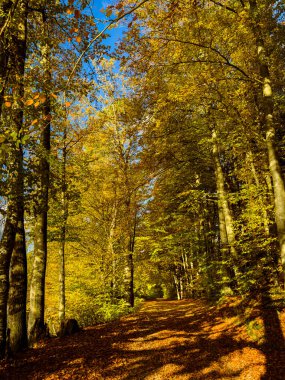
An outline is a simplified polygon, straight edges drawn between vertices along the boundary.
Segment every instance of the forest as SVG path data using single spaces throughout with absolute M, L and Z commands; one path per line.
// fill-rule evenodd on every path
M 0 358 L 32 346 L 48 335 L 64 334 L 68 321 L 75 319 L 82 328 L 109 321 L 135 310 L 145 300 L 160 298 L 181 300 L 190 299 L 205 299 L 212 303 L 235 298 L 245 303 L 256 302 L 285 306 L 285 6 L 284 0 L 117 0 L 106 2 L 88 0 L 0 0 Z

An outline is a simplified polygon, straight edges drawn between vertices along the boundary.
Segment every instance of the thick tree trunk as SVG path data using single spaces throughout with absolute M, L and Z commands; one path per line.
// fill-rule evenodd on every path
M 10 113 L 11 117 L 5 121 L 9 126 L 10 131 L 16 137 L 10 143 L 10 148 L 9 159 L 7 163 L 9 187 L 8 192 L 7 213 L 4 230 L 0 246 L 0 358 L 5 354 L 6 344 L 7 316 L 9 285 L 9 270 L 11 258 L 15 243 L 15 239 L 18 223 L 22 221 L 22 213 L 24 208 L 23 201 L 23 153 L 21 144 L 23 120 L 23 110 L 19 105 L 24 93 L 24 78 L 26 51 L 26 37 L 27 5 L 25 0 L 18 1 L 16 17 L 17 23 L 12 33 L 10 45 L 10 58 L 9 65 L 11 74 L 10 78 L 12 82 L 13 90 L 13 102 Z M 25 251 L 18 251 L 19 256 L 25 256 Z M 18 305 L 18 307 L 26 308 L 26 305 Z M 10 304 L 12 308 L 17 305 Z M 25 267 L 20 269 L 25 271 Z M 26 244 L 22 244 L 22 249 L 25 245 Z
M 260 78 L 262 83 L 262 102 L 260 105 L 260 109 L 263 113 L 264 121 L 263 125 L 265 130 L 268 154 L 269 167 L 273 183 L 275 214 L 276 223 L 280 248 L 280 257 L 284 274 L 285 272 L 285 188 L 277 153 L 275 147 L 274 107 L 273 94 L 268 63 L 269 59 L 263 39 L 263 32 L 260 20 L 260 12 L 267 12 L 267 8 L 259 9 L 256 0 L 249 0 L 252 25 L 252 30 L 256 39 L 257 63 L 258 61 Z M 270 14 L 268 14 L 268 22 L 271 23 L 272 19 L 272 11 L 270 7 Z M 270 39 L 270 30 L 265 31 Z
M 8 294 L 9 286 L 9 269 L 12 252 L 13 251 L 17 224 L 18 220 L 18 216 L 17 199 L 13 198 L 15 199 L 10 199 L 8 203 L 6 220 L 0 246 L 0 359 L 5 355 L 6 343 L 7 317 Z
M 21 210 L 17 228 L 15 243 L 10 265 L 10 282 L 8 306 L 8 327 L 10 331 L 10 349 L 14 354 L 27 346 L 27 338 L 26 315 L 27 278 L 27 266 L 26 253 L 25 240 L 24 217 L 23 209 Z
M 41 145 L 39 154 L 40 156 L 38 193 L 35 210 L 34 241 L 34 257 L 32 275 L 30 290 L 30 308 L 28 322 L 29 343 L 31 344 L 38 339 L 41 334 L 45 332 L 44 315 L 45 280 L 47 253 L 47 225 L 48 203 L 49 181 L 50 172 L 49 165 L 50 141 L 50 123 L 51 117 L 50 92 L 51 74 L 49 64 L 49 51 L 47 27 L 47 22 L 43 14 L 43 25 L 45 42 L 41 48 L 42 58 L 42 64 L 44 72 L 45 83 L 44 91 L 46 96 L 46 100 L 43 107 L 44 111 L 44 121 L 43 130 L 41 136 Z

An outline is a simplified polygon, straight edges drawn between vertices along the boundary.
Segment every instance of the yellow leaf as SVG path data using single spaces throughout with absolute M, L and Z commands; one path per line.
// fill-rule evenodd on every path
M 79 44 L 80 43 L 82 39 L 81 38 L 80 36 L 76 36 L 76 40 Z
M 12 103 L 8 101 L 6 101 L 5 104 L 5 106 L 9 108 L 10 107 L 12 106 Z
M 49 94 L 55 99 L 57 99 L 57 95 L 53 93 Z
M 37 101 L 34 105 L 35 109 L 36 108 L 42 103 L 39 101 Z
M 39 96 L 41 95 L 37 94 L 33 97 L 34 100 L 38 98 L 39 98 Z
M 34 119 L 31 124 L 32 125 L 36 125 L 34 124 L 38 123 L 38 119 Z
M 33 104 L 34 102 L 34 100 L 32 99 L 28 99 L 25 104 L 25 105 L 29 106 Z

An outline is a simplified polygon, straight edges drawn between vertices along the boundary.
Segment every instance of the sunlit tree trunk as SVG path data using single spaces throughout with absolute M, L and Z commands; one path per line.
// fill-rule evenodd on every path
M 9 127 L 10 131 L 15 137 L 10 144 L 10 149 L 9 158 L 7 165 L 9 187 L 7 199 L 7 212 L 5 224 L 0 246 L 0 358 L 5 354 L 6 344 L 7 316 L 9 285 L 9 270 L 12 253 L 15 245 L 15 238 L 19 221 L 23 222 L 23 153 L 21 142 L 23 121 L 23 109 L 20 105 L 20 101 L 23 97 L 24 93 L 24 78 L 26 51 L 26 37 L 27 5 L 25 0 L 18 1 L 16 14 L 17 18 L 16 24 L 12 32 L 10 47 L 10 55 L 9 66 L 11 75 L 9 79 L 12 83 L 13 87 L 13 103 L 10 112 L 5 121 Z M 15 252 L 20 263 L 24 263 L 25 259 L 25 241 L 21 245 L 22 249 L 17 245 Z M 24 305 L 10 305 L 10 309 L 16 307 L 21 309 L 26 307 L 24 300 Z M 17 301 L 14 297 L 10 302 Z M 23 266 L 20 271 L 26 271 Z M 26 333 L 22 330 L 19 334 Z M 22 294 L 23 289 L 18 295 Z M 15 338 L 15 329 L 13 332 Z M 12 267 L 12 274 L 14 269 Z
M 115 231 L 117 216 L 118 206 L 116 198 L 113 207 L 109 232 L 108 250 L 112 261 L 112 276 L 111 285 L 112 297 L 114 297 L 116 293 L 116 286 L 117 288 L 116 279 L 116 256 L 114 248 L 114 241 Z
M 30 307 L 28 323 L 29 342 L 33 343 L 37 338 L 45 329 L 44 322 L 44 314 L 45 280 L 47 253 L 47 224 L 48 202 L 49 180 L 49 163 L 50 141 L 50 124 L 51 116 L 50 95 L 51 73 L 49 64 L 50 52 L 48 37 L 47 22 L 44 12 L 43 15 L 43 25 L 44 41 L 41 47 L 42 59 L 42 65 L 44 72 L 45 83 L 44 84 L 44 91 L 47 99 L 43 105 L 43 119 L 44 123 L 42 128 L 41 139 L 41 145 L 39 151 L 39 168 L 38 173 L 39 177 L 38 188 L 35 211 L 34 240 L 34 254 L 32 275 L 30 289 Z
M 61 196 L 61 213 L 62 213 L 60 229 L 60 244 L 59 257 L 60 261 L 59 284 L 59 322 L 62 327 L 65 319 L 66 300 L 65 293 L 65 247 L 66 233 L 66 229 L 68 214 L 67 192 L 66 173 L 66 162 L 67 150 L 65 145 L 66 143 L 66 131 L 64 131 L 64 145 L 62 155 L 62 173 Z
M 259 190 L 260 186 L 260 182 L 255 166 L 254 158 L 252 153 L 250 150 L 247 154 L 247 159 L 249 166 L 251 170 L 250 170 L 253 176 L 255 184 Z M 264 200 L 262 196 L 258 194 L 258 198 L 260 203 L 261 209 L 263 216 L 264 231 L 267 236 L 269 236 L 270 232 L 269 231 L 269 220 L 267 212 L 264 205 Z
M 221 247 L 222 259 L 228 260 L 227 254 L 229 249 L 231 256 L 231 262 L 235 260 L 237 255 L 236 248 L 236 241 L 234 229 L 233 220 L 225 188 L 225 184 L 224 175 L 220 161 L 219 154 L 219 149 L 217 139 L 217 135 L 214 130 L 212 134 L 213 142 L 213 154 L 215 166 L 215 172 L 218 200 L 219 227 L 220 233 L 220 241 Z M 230 269 L 229 265 L 225 265 L 225 270 L 230 280 L 230 283 L 233 283 L 235 275 L 236 269 Z
M 268 2 L 264 2 L 265 7 L 261 9 L 261 7 L 259 8 L 256 0 L 249 0 L 252 29 L 256 39 L 256 53 L 260 77 L 262 84 L 262 102 L 260 105 L 260 109 L 263 113 L 268 155 L 269 167 L 273 183 L 275 211 L 275 218 L 277 229 L 280 248 L 280 255 L 283 272 L 285 272 L 285 188 L 278 156 L 275 147 L 275 136 L 274 113 L 274 106 L 272 86 L 271 82 L 269 64 L 268 66 L 269 59 L 264 41 L 264 34 L 260 22 L 260 18 L 261 12 L 269 12 L 268 17 L 268 23 L 272 22 L 272 10 Z M 270 39 L 270 28 L 265 32 Z
M 217 188 L 218 197 L 218 201 L 220 206 L 220 210 L 223 214 L 222 224 L 224 223 L 225 228 L 221 227 L 226 230 L 227 239 L 232 255 L 236 257 L 235 238 L 235 234 L 233 224 L 233 220 L 226 193 L 225 186 L 224 176 L 222 168 L 219 157 L 219 153 L 216 133 L 214 130 L 213 135 L 213 153 L 215 165 L 215 172 Z

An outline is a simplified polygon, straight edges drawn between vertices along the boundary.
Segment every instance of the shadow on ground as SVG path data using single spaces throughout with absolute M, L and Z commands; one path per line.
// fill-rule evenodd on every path
M 284 364 L 284 343 L 278 316 L 267 313 L 263 314 L 267 342 L 262 346 L 249 342 L 239 334 L 238 328 L 228 316 L 225 324 L 223 314 L 214 308 L 210 308 L 200 301 L 157 301 L 146 302 L 138 314 L 125 317 L 115 322 L 91 327 L 73 336 L 60 339 L 52 339 L 43 346 L 20 354 L 18 358 L 5 365 L 0 372 L 0 379 L 82 379 L 135 380 L 181 379 L 208 380 L 221 379 L 281 380 L 285 379 Z M 274 343 L 273 348 L 272 323 L 276 323 Z M 281 367 L 279 360 L 283 360 Z M 276 334 L 280 335 L 278 340 Z

